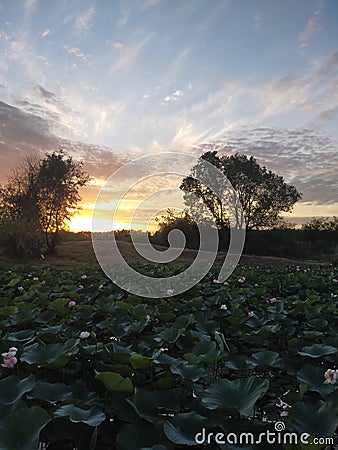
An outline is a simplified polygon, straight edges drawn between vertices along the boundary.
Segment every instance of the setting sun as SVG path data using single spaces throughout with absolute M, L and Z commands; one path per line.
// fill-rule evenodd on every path
M 92 216 L 82 215 L 78 214 L 73 216 L 68 225 L 71 232 L 92 231 Z M 102 219 L 102 220 L 98 219 L 99 223 L 99 227 L 102 232 L 115 230 L 114 231 L 125 229 L 129 229 L 130 225 L 129 224 L 117 221 L 113 222 Z

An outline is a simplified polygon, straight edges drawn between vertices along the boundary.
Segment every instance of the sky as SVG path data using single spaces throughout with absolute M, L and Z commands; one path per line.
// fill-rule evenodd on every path
M 302 200 L 295 205 L 293 217 L 338 216 L 338 183 L 337 179 L 338 133 L 338 1 L 331 0 L 60 0 L 56 2 L 39 0 L 0 0 L 0 183 L 6 183 L 6 177 L 23 156 L 62 148 L 85 162 L 85 168 L 92 177 L 91 182 L 82 191 L 82 216 L 73 219 L 73 229 L 89 229 L 93 207 L 101 185 L 117 168 L 139 156 L 168 151 L 200 154 L 207 148 L 216 148 L 228 154 L 238 152 L 254 156 L 257 161 L 282 176 L 304 194 Z M 122 228 L 137 198 L 135 194 L 133 199 L 126 201 L 116 221 L 116 227 Z

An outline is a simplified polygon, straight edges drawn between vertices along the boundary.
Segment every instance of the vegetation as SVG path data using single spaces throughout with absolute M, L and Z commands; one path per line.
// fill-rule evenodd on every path
M 247 231 L 243 254 L 250 255 L 281 257 L 295 259 L 323 260 L 329 255 L 338 262 L 338 230 L 333 226 L 331 229 L 328 225 L 337 223 L 330 219 L 320 221 L 316 218 L 308 224 L 304 225 L 302 229 L 295 229 L 284 224 L 280 227 L 267 230 L 251 230 Z M 170 231 L 176 228 L 181 230 L 186 235 L 186 248 L 195 249 L 199 249 L 199 234 L 198 229 L 194 221 L 185 213 L 174 215 L 170 210 L 167 215 L 162 217 L 159 223 L 159 229 L 150 240 L 154 243 L 168 247 L 168 235 Z M 228 229 L 218 231 L 219 239 L 219 251 L 227 251 L 229 245 L 230 233 Z
M 57 243 L 57 238 L 61 229 L 65 227 L 67 221 L 75 211 L 80 198 L 79 193 L 79 188 L 85 185 L 89 179 L 87 174 L 83 171 L 81 162 L 76 162 L 70 157 L 62 151 L 46 154 L 44 158 L 29 157 L 22 161 L 9 177 L 7 185 L 0 189 L 0 231 L 2 235 L 2 242 L 8 252 L 19 254 L 27 254 L 38 253 L 41 248 L 41 235 L 44 235 L 45 245 L 48 251 L 54 251 Z
M 248 230 L 252 229 L 271 228 L 279 222 L 281 212 L 289 212 L 295 203 L 300 199 L 301 195 L 294 186 L 286 184 L 283 178 L 267 170 L 265 166 L 261 167 L 251 155 L 250 159 L 246 155 L 237 154 L 229 156 L 218 156 L 216 151 L 208 151 L 200 157 L 200 161 L 191 170 L 191 176 L 184 178 L 180 187 L 184 192 L 184 200 L 189 214 L 193 217 L 199 216 L 201 221 L 212 218 L 219 229 L 225 229 L 229 227 L 229 217 L 239 208 L 237 202 L 241 203 L 244 215 L 245 226 Z M 207 169 L 203 167 L 202 161 L 207 161 L 216 167 L 229 180 L 237 194 L 235 201 L 228 188 L 224 193 L 224 198 L 220 198 L 207 186 L 199 180 L 201 171 L 208 179 Z M 239 214 L 233 214 L 237 218 Z
M 175 229 L 179 229 L 184 233 L 186 240 L 185 248 L 195 249 L 199 249 L 199 232 L 198 227 L 196 223 L 186 212 L 180 213 L 175 214 L 173 210 L 168 209 L 167 214 L 163 216 L 157 220 L 158 225 L 158 229 L 150 239 L 154 243 L 166 246 L 168 245 L 168 236 L 171 231 Z
M 315 218 L 310 221 L 303 226 L 303 229 L 309 231 L 338 231 L 338 217 L 334 216 L 330 218 Z
M 283 421 L 288 432 L 309 435 L 309 445 L 316 438 L 331 438 L 338 430 L 338 371 L 336 364 L 338 333 L 338 276 L 336 267 L 289 268 L 238 267 L 226 283 L 217 282 L 217 268 L 212 268 L 204 279 L 184 294 L 166 298 L 150 299 L 128 294 L 106 279 L 99 269 L 69 270 L 72 257 L 67 257 L 67 270 L 44 267 L 36 269 L 22 267 L 0 270 L 0 350 L 2 357 L 0 368 L 0 449 L 36 450 L 40 442 L 48 443 L 48 449 L 107 450 L 171 450 L 202 448 L 195 438 L 204 429 L 213 435 L 245 432 L 257 437 L 268 430 L 275 432 L 275 423 Z M 79 188 L 89 181 L 80 164 L 61 152 L 47 155 L 41 160 L 30 158 L 16 169 L 0 193 L 0 230 L 2 243 L 8 251 L 31 255 L 40 251 L 42 235 L 49 250 L 55 249 L 56 238 L 84 240 L 79 251 L 89 248 L 90 233 L 67 234 L 62 229 L 79 201 Z M 307 257 L 310 246 L 312 254 L 335 252 L 337 245 L 336 218 L 311 222 L 302 229 L 255 229 L 277 226 L 279 212 L 289 209 L 300 194 L 277 176 L 258 166 L 255 160 L 236 155 L 229 161 L 209 152 L 224 168 L 243 167 L 242 176 L 231 180 L 249 211 L 246 252 L 260 254 L 300 252 L 291 256 Z M 187 211 L 178 217 L 170 210 L 153 241 L 165 240 L 171 229 L 180 228 L 187 235 L 188 247 L 199 248 L 198 228 Z M 134 268 L 151 277 L 169 277 L 187 268 L 164 265 L 142 266 Z M 228 216 L 220 210 L 214 217 L 218 225 L 221 249 L 226 249 L 229 241 Z M 280 197 L 268 207 L 261 196 L 261 190 L 278 186 Z M 202 197 L 209 193 L 200 185 L 191 184 L 189 178 L 181 183 Z M 218 444 L 212 439 L 206 443 L 211 450 L 235 448 L 228 443 Z M 124 230 L 117 234 L 122 245 L 129 245 L 130 235 Z M 250 177 L 250 173 L 261 174 L 260 189 Z M 274 448 L 288 450 L 295 447 L 275 441 Z M 206 204 L 214 206 L 208 212 L 216 211 L 217 201 L 211 196 Z M 314 450 L 325 449 L 326 443 L 310 445 Z M 249 442 L 251 450 L 264 447 Z M 246 190 L 246 182 L 251 183 L 250 192 Z
M 251 432 L 256 435 L 269 429 L 274 432 L 274 422 L 283 420 L 288 432 L 307 433 L 312 437 L 332 437 L 338 425 L 338 390 L 335 376 L 338 332 L 337 297 L 338 293 L 337 268 L 300 269 L 296 267 L 285 269 L 239 267 L 225 284 L 216 283 L 217 272 L 210 272 L 206 278 L 187 293 L 169 298 L 147 299 L 127 294 L 94 270 L 83 272 L 58 271 L 47 268 L 34 272 L 24 269 L 0 272 L 0 349 L 3 354 L 3 363 L 0 369 L 0 449 L 36 450 L 38 441 L 50 442 L 60 450 L 66 447 L 67 442 L 79 449 L 121 450 L 202 448 L 196 445 L 195 436 L 205 428 L 209 433 Z M 160 266 L 142 268 L 151 276 L 168 276 L 182 269 Z M 212 441 L 207 449 L 230 448 L 227 444 L 218 446 Z M 276 442 L 274 449 L 292 448 Z M 310 445 L 315 449 L 324 449 L 325 445 Z

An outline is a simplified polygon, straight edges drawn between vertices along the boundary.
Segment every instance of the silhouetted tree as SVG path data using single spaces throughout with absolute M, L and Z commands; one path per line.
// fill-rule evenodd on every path
M 33 228 L 39 227 L 39 211 L 37 201 L 37 175 L 39 168 L 39 158 L 35 155 L 30 155 L 20 161 L 8 177 L 8 182 L 5 187 L 0 187 L 0 220 L 6 219 L 24 222 L 28 228 Z
M 185 177 L 182 182 L 180 187 L 184 192 L 184 199 L 188 213 L 193 217 L 200 216 L 200 220 L 213 221 L 219 229 L 229 228 L 229 217 L 235 217 L 237 227 L 241 227 L 243 218 L 240 213 L 239 201 L 242 206 L 245 224 L 248 229 L 270 228 L 276 225 L 280 219 L 280 212 L 290 212 L 295 202 L 300 199 L 301 195 L 294 186 L 287 184 L 282 177 L 273 173 L 264 166 L 259 165 L 254 157 L 249 157 L 237 153 L 230 156 L 219 156 L 216 151 L 208 151 L 200 157 L 200 161 L 191 169 L 191 176 Z M 225 175 L 232 185 L 237 196 L 229 189 L 224 190 L 222 199 L 218 197 L 210 188 L 199 180 L 202 171 L 204 176 L 208 179 L 207 170 L 202 161 L 207 161 L 219 169 L 220 184 Z
M 46 246 L 49 251 L 53 251 L 56 245 L 57 237 L 60 230 L 65 227 L 67 221 L 78 208 L 77 205 L 80 199 L 79 189 L 87 183 L 89 178 L 82 168 L 83 163 L 74 161 L 71 156 L 67 156 L 63 150 L 47 154 L 42 160 L 35 157 L 26 158 L 13 172 L 8 179 L 8 184 L 0 190 L 0 220 L 22 221 L 30 229 L 34 229 L 44 234 Z

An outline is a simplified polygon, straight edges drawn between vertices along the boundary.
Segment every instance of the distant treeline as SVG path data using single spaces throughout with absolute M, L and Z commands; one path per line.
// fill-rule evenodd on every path
M 249 255 L 283 257 L 287 258 L 304 259 L 325 260 L 327 256 L 331 256 L 332 263 L 338 259 L 338 217 L 334 217 L 327 219 L 315 219 L 303 225 L 301 229 L 296 229 L 290 224 L 281 224 L 280 228 L 265 230 L 250 230 L 246 232 L 246 236 L 244 248 L 244 253 Z M 180 217 L 175 220 L 161 223 L 158 231 L 154 234 L 149 236 L 150 241 L 154 244 L 168 246 L 168 242 L 167 238 L 170 231 L 177 228 L 184 232 L 186 239 L 186 248 L 193 249 L 199 249 L 199 233 L 196 224 L 184 217 Z M 91 240 L 91 232 L 70 233 L 72 232 L 63 232 L 60 236 L 63 240 Z M 219 231 L 219 251 L 227 251 L 229 244 L 230 231 L 228 229 Z M 130 230 L 120 230 L 114 232 L 116 239 L 131 242 Z M 109 232 L 101 234 L 104 236 L 109 236 Z
M 243 253 L 249 255 L 281 257 L 294 259 L 327 260 L 338 263 L 338 218 L 332 218 L 330 219 L 316 219 L 304 225 L 299 229 L 289 228 L 285 225 L 278 229 L 262 230 L 251 230 L 247 231 Z M 199 249 L 199 234 L 198 229 L 195 223 L 187 221 L 179 220 L 176 224 L 173 223 L 163 226 L 154 234 L 149 236 L 150 241 L 154 244 L 164 246 L 168 246 L 168 233 L 176 227 L 180 229 L 184 232 L 186 239 L 186 248 L 193 249 Z M 88 231 L 75 233 L 62 231 L 59 236 L 62 241 L 87 240 L 91 240 L 91 232 Z M 229 240 L 230 234 L 229 230 L 219 230 L 219 251 L 227 251 L 229 244 Z M 131 242 L 130 231 L 127 230 L 114 231 L 115 239 Z M 113 232 L 106 232 L 101 235 L 108 237 Z
M 251 230 L 246 233 L 244 249 L 243 254 L 262 256 L 270 256 L 301 259 L 322 259 L 326 256 L 336 254 L 338 259 L 338 231 L 315 231 L 287 229 L 285 230 Z M 229 231 L 223 231 L 219 237 L 219 251 L 227 251 L 229 244 Z M 186 248 L 199 249 L 199 234 L 191 234 L 185 237 L 187 238 Z M 168 242 L 165 236 L 157 234 L 150 239 L 155 244 L 167 246 Z
M 301 259 L 324 259 L 328 255 L 333 256 L 332 260 L 338 259 L 338 218 L 334 217 L 329 219 L 315 219 L 304 225 L 299 229 L 295 229 L 290 225 L 283 223 L 280 228 L 265 230 L 247 230 L 243 254 L 262 256 L 270 256 Z M 176 220 L 171 220 L 166 222 L 162 222 L 159 230 L 152 238 L 152 242 L 161 245 L 167 246 L 168 242 L 167 238 L 170 231 L 175 228 L 181 229 L 184 233 L 186 237 L 186 248 L 199 249 L 199 233 L 196 224 L 185 217 L 181 217 Z M 229 229 L 224 229 L 219 231 L 219 251 L 227 251 L 229 244 L 230 233 Z

